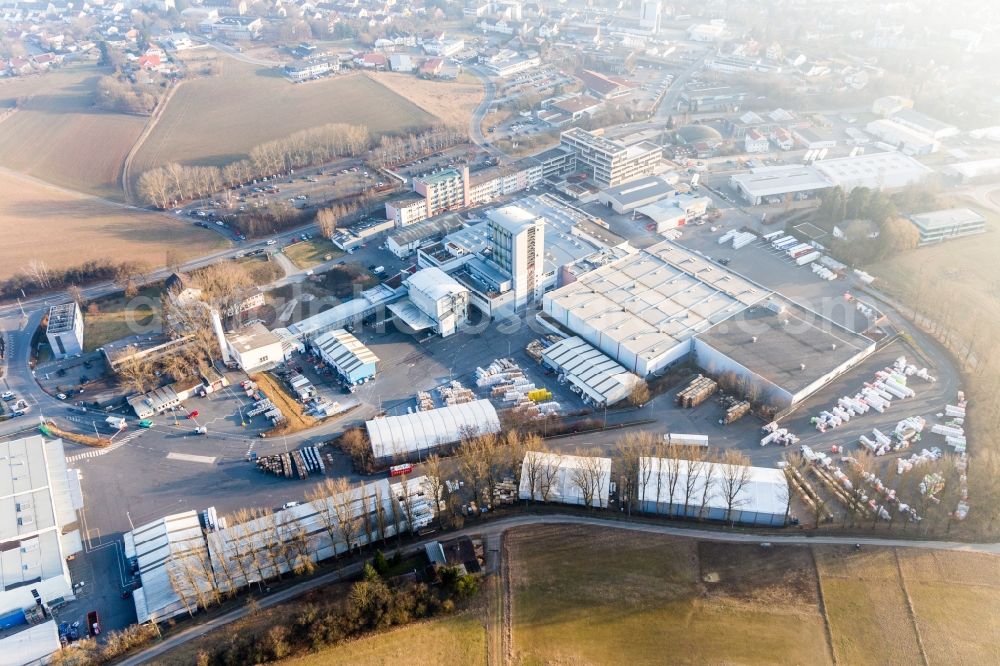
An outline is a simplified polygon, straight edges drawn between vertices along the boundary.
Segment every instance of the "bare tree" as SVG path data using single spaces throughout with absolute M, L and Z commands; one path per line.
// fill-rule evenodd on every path
M 651 398 L 651 394 L 647 381 L 641 380 L 635 384 L 628 398 L 630 404 L 635 407 L 641 407 L 647 403 Z
M 334 208 L 323 208 L 318 211 L 316 217 L 316 223 L 321 234 L 328 238 L 332 238 L 336 231 L 338 224 L 338 217 Z
M 693 507 L 698 499 L 698 485 L 701 480 L 702 474 L 707 464 L 706 458 L 703 452 L 699 451 L 689 455 L 684 465 L 686 473 L 682 485 L 682 492 L 684 499 L 684 516 L 688 515 L 688 511 Z
M 332 497 L 337 491 L 334 479 L 327 478 L 305 493 L 305 498 L 312 506 L 319 522 L 330 541 L 331 557 L 337 557 L 338 528 L 337 515 L 334 509 Z
M 580 457 L 576 465 L 571 472 L 571 482 L 579 491 L 584 505 L 588 507 L 595 507 L 595 500 L 598 508 L 603 506 L 605 483 L 602 464 L 602 459 L 598 450 L 589 450 L 578 454 Z
M 439 527 L 442 527 L 441 509 L 441 505 L 444 499 L 445 484 L 443 478 L 442 462 L 440 456 L 435 453 L 431 453 L 426 459 L 424 465 L 424 469 L 427 479 L 426 486 L 434 503 L 434 507 Z
M 547 502 L 554 484 L 560 473 L 563 462 L 562 456 L 554 453 L 546 453 L 544 454 L 537 454 L 543 457 L 541 470 L 540 491 L 541 498 L 543 502 Z
M 732 526 L 734 522 L 733 511 L 743 505 L 746 501 L 742 496 L 744 491 L 750 483 L 751 475 L 748 458 L 741 452 L 734 449 L 728 449 L 724 452 L 719 470 L 720 476 L 718 485 L 722 497 L 726 504 L 727 511 L 726 516 Z
M 530 450 L 525 452 L 523 463 L 522 475 L 525 477 L 526 485 L 528 489 L 530 501 L 534 502 L 537 498 L 541 496 L 542 478 L 542 472 L 544 465 L 545 457 L 549 452 L 543 440 L 539 440 Z
M 356 504 L 363 506 L 363 490 L 359 493 L 345 478 L 338 478 L 333 484 L 335 492 L 331 499 L 341 539 L 345 545 L 347 552 L 351 551 L 355 540 L 361 527 L 361 512 L 356 512 Z
M 155 364 L 141 354 L 135 345 L 128 345 L 122 351 L 115 355 L 115 361 L 120 385 L 127 391 L 142 394 L 146 392 L 157 383 Z
M 699 510 L 698 511 L 698 519 L 703 521 L 706 516 L 706 510 L 709 504 L 717 495 L 716 482 L 717 484 L 718 462 L 717 457 L 714 452 L 708 452 L 703 461 L 703 465 L 701 469 Z

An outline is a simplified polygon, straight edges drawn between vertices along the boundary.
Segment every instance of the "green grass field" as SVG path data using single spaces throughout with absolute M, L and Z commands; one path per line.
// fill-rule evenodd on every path
M 119 200 L 123 198 L 119 183 L 120 170 L 125 156 L 142 131 L 148 118 L 97 110 L 93 106 L 97 80 L 108 71 L 92 65 L 72 65 L 42 76 L 21 78 L 0 82 L 0 111 L 12 108 L 19 99 L 18 110 L 0 123 L 0 165 L 70 189 Z
M 332 242 L 324 238 L 318 238 L 307 241 L 303 241 L 287 246 L 283 250 L 284 254 L 300 269 L 306 269 L 311 268 L 330 259 L 335 259 L 345 254 L 335 247 Z
M 143 288 L 134 299 L 126 299 L 120 294 L 95 301 L 96 311 L 92 312 L 89 308 L 84 308 L 84 350 L 90 352 L 109 343 L 140 332 L 148 334 L 159 330 L 157 323 L 161 313 L 160 294 L 160 287 Z
M 732 549 L 730 553 L 691 541 L 617 531 L 557 527 L 510 532 L 511 568 L 513 583 L 513 647 L 516 661 L 527 664 L 558 663 L 620 664 L 705 663 L 774 663 L 777 654 L 784 663 L 830 663 L 823 628 L 823 619 L 816 603 L 815 577 L 803 576 L 801 565 L 809 560 L 808 549 L 761 550 L 756 546 Z
M 374 666 L 378 665 L 435 666 L 442 664 L 451 664 L 457 666 L 477 666 L 486 664 L 486 637 L 482 622 L 475 611 L 467 611 L 451 616 L 412 625 L 349 642 L 342 645 L 306 656 L 281 662 L 283 666 L 326 666 L 332 664 L 349 664 L 359 666 Z
M 402 97 L 365 76 L 346 75 L 298 85 L 290 83 L 274 70 L 255 66 L 228 58 L 220 58 L 220 75 L 185 82 L 172 98 L 162 117 L 137 154 L 130 175 L 135 180 L 145 170 L 174 161 L 185 164 L 222 165 L 245 156 L 253 146 L 309 128 L 332 123 L 365 124 L 374 134 L 423 127 L 433 123 L 433 117 Z

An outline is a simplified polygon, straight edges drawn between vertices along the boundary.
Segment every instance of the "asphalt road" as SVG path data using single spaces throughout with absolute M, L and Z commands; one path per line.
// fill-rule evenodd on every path
M 449 537 L 476 535 L 487 539 L 501 534 L 513 528 L 534 525 L 568 524 L 613 528 L 645 533 L 733 543 L 770 543 L 774 545 L 849 545 L 858 544 L 875 547 L 899 547 L 995 554 L 1000 554 L 1000 543 L 979 544 L 920 540 L 796 535 L 792 536 L 765 536 L 745 533 L 719 532 L 657 524 L 635 523 L 586 516 L 564 515 L 516 516 L 450 533 Z M 138 666 L 196 638 L 248 615 L 251 609 L 244 606 L 206 622 L 186 629 L 168 638 L 164 641 L 121 662 L 121 666 Z M 269 596 L 257 599 L 257 608 L 263 609 L 291 600 L 307 592 L 335 582 L 342 577 L 357 574 L 363 566 L 362 562 L 307 580 Z M 408 547 L 407 552 L 422 550 L 424 545 L 440 537 L 432 537 Z

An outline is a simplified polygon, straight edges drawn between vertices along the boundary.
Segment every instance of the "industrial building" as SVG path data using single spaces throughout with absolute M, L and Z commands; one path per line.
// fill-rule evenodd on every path
M 382 284 L 363 291 L 359 297 L 339 304 L 332 308 L 301 320 L 287 327 L 288 334 L 295 340 L 303 342 L 312 340 L 326 332 L 348 326 L 360 326 L 365 319 L 374 315 L 382 308 L 401 296 L 402 292 Z M 290 346 L 290 340 L 279 334 L 286 354 Z
M 638 478 L 640 507 L 642 512 L 730 522 L 759 526 L 784 526 L 789 510 L 789 489 L 783 470 L 747 466 L 744 471 L 719 463 L 710 466 L 685 460 L 643 457 L 640 461 Z M 731 490 L 734 494 L 731 508 L 727 501 L 726 478 L 732 479 Z
M 954 208 L 912 215 L 910 219 L 919 232 L 920 237 L 919 244 L 924 245 L 986 232 L 986 220 L 982 215 L 968 208 Z
M 429 267 L 417 271 L 405 281 L 408 291 L 407 297 L 388 305 L 388 309 L 394 314 L 397 320 L 415 332 L 432 329 L 443 337 L 451 336 L 468 318 L 469 290 L 439 268 Z
M 226 350 L 229 359 L 240 367 L 243 371 L 248 373 L 272 366 L 284 360 L 284 353 L 281 338 L 270 331 L 262 324 L 258 322 L 229 333 L 225 335 Z
M 662 234 L 669 230 L 698 220 L 704 216 L 712 202 L 709 197 L 703 197 L 687 194 L 677 194 L 636 208 L 635 212 L 647 217 L 653 221 L 656 232 Z
M 924 155 L 933 153 L 938 151 L 940 147 L 940 141 L 929 135 L 897 122 L 893 119 L 878 119 L 866 124 L 865 131 L 879 140 L 895 147 L 907 155 Z
M 770 295 L 769 291 L 702 257 L 669 242 L 661 242 L 581 276 L 576 281 L 543 296 L 544 311 L 561 325 L 573 332 L 632 372 L 644 377 L 677 361 L 689 353 L 693 336 Z
M 489 400 L 481 400 L 396 416 L 385 417 L 367 421 L 365 425 L 371 446 L 374 459 L 383 463 L 400 460 L 418 459 L 441 447 L 456 443 L 467 435 L 496 433 L 500 431 L 500 422 L 496 410 Z
M 627 214 L 644 205 L 651 204 L 674 194 L 674 189 L 664 180 L 658 176 L 648 176 L 614 187 L 606 188 L 598 194 L 598 201 L 620 214 Z
M 77 470 L 67 469 L 62 440 L 46 440 L 40 434 L 0 443 L 0 591 L 0 661 L 13 664 L 40 663 L 60 647 L 58 628 L 51 615 L 44 615 L 41 607 L 75 599 L 67 558 L 83 550 L 77 512 L 84 507 Z
M 356 385 L 365 382 L 375 377 L 379 360 L 373 352 L 352 334 L 344 329 L 335 329 L 316 338 L 312 344 L 326 363 L 332 367 L 349 385 Z
M 891 120 L 914 131 L 931 137 L 935 139 L 941 139 L 957 135 L 960 131 L 955 126 L 930 117 L 911 108 L 901 108 L 890 115 Z
M 388 235 L 386 242 L 387 249 L 399 258 L 404 258 L 411 255 L 422 245 L 432 240 L 441 238 L 446 235 L 462 228 L 464 224 L 458 214 L 449 214 L 430 219 L 424 219 L 411 223 Z
M 698 334 L 694 339 L 693 351 L 696 363 L 711 375 L 733 373 L 744 380 L 761 401 L 782 408 L 797 404 L 833 379 L 858 364 L 875 350 L 875 342 L 780 296 L 774 295 L 749 307 L 732 317 Z
M 662 160 L 662 148 L 648 141 L 632 145 L 626 145 L 622 142 L 611 140 L 579 128 L 571 128 L 561 134 L 560 145 L 573 151 L 575 158 L 575 169 L 586 169 L 597 184 L 603 187 L 613 187 L 637 178 L 652 174 Z
M 404 532 L 415 532 L 431 524 L 436 514 L 436 508 L 428 487 L 426 475 L 405 479 L 384 479 L 352 487 L 348 492 L 294 506 L 239 524 L 219 526 L 205 534 L 212 575 L 221 585 L 238 589 L 292 572 L 297 565 L 296 558 L 307 557 L 314 560 L 323 560 L 361 547 L 377 539 L 383 539 Z M 305 536 L 305 543 L 286 557 L 273 558 L 264 554 L 277 543 L 276 532 L 292 535 L 298 532 Z M 351 517 L 357 527 L 350 543 L 345 543 L 338 525 L 340 514 Z M 246 562 L 252 558 L 259 566 L 247 567 Z M 372 531 L 366 534 L 365 525 Z
M 200 513 L 193 510 L 170 515 L 135 528 L 124 535 L 125 556 L 138 561 L 141 584 L 133 593 L 138 622 L 163 622 L 175 617 L 198 612 L 202 600 L 218 592 L 224 594 L 288 573 L 297 565 L 296 556 L 320 561 L 374 541 L 395 535 L 397 530 L 417 531 L 433 522 L 437 507 L 430 498 L 425 475 L 408 479 L 393 481 L 386 479 L 359 485 L 344 493 L 286 508 L 246 522 L 231 525 L 211 507 Z M 337 517 L 341 511 L 357 521 L 358 528 L 350 544 L 345 543 L 337 526 Z M 293 555 L 274 558 L 268 555 L 300 533 L 305 536 Z M 391 521 L 375 517 L 395 516 Z M 335 538 L 331 538 L 330 525 L 334 528 Z
M 523 462 L 519 488 L 519 499 L 606 508 L 609 502 L 611 474 L 611 458 L 566 455 L 527 451 Z
M 811 196 L 823 190 L 833 187 L 831 182 L 810 165 L 782 165 L 753 168 L 749 173 L 730 176 L 730 185 L 739 192 L 744 199 L 753 206 L 767 202 L 780 200 L 787 195 L 801 194 Z
M 613 405 L 627 398 L 642 380 L 635 374 L 629 371 L 576 335 L 559 341 L 542 352 L 542 363 L 558 372 L 561 381 L 565 381 L 577 390 L 585 402 L 601 407 Z
M 74 355 L 83 354 L 84 323 L 81 310 L 76 302 L 72 302 L 53 306 L 49 309 L 46 332 L 46 336 L 54 358 L 61 359 Z
M 933 171 L 910 156 L 897 152 L 881 152 L 821 160 L 814 163 L 815 169 L 835 186 L 839 187 L 848 192 L 856 187 L 866 187 L 873 190 L 896 189 L 919 183 Z
M 730 371 L 746 381 L 761 400 L 783 408 L 800 401 L 868 356 L 876 346 L 872 340 L 786 299 L 709 260 L 666 241 L 601 266 L 543 297 L 543 309 L 552 319 L 626 369 L 643 378 L 693 354 L 695 362 L 712 375 Z M 573 374 L 584 375 L 578 368 Z

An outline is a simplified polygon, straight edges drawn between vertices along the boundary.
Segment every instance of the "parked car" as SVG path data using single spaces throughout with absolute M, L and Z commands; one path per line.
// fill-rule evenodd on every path
M 138 422 L 138 427 L 147 429 L 150 428 L 155 424 L 152 420 L 148 419 L 143 419 Z
M 3 401 L 9 401 L 14 400 L 15 396 L 13 392 L 8 390 L 8 391 L 3 392 L 1 396 Z
M 199 414 L 198 410 L 194 410 L 188 414 L 188 419 L 193 419 L 198 418 Z
M 56 397 L 60 400 L 65 400 L 67 399 L 67 395 L 64 393 L 58 393 Z
M 274 239 L 269 239 L 266 243 L 266 245 L 271 246 L 278 244 L 276 243 L 278 242 Z

